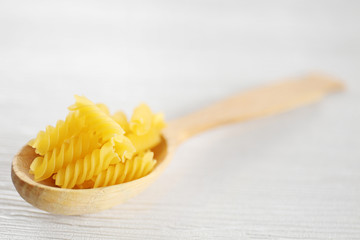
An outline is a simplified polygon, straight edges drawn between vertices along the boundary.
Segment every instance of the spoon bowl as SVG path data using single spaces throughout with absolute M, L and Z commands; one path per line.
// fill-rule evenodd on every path
M 157 163 L 152 172 L 145 176 L 136 180 L 112 186 L 89 189 L 65 189 L 56 187 L 52 178 L 39 182 L 35 182 L 29 171 L 31 163 L 37 155 L 32 147 L 25 145 L 13 159 L 11 173 L 13 183 L 20 196 L 35 207 L 52 213 L 66 215 L 78 215 L 92 213 L 107 209 L 124 202 L 146 189 L 164 170 L 170 161 L 178 145 L 191 136 L 214 127 L 234 122 L 243 121 L 279 113 L 293 109 L 297 107 L 315 102 L 329 93 L 343 89 L 343 84 L 325 75 L 317 74 L 311 74 L 295 79 L 290 79 L 277 83 L 248 91 L 221 101 L 199 111 L 168 123 L 168 127 L 163 132 L 161 141 L 153 150 Z
M 157 161 L 156 167 L 151 174 L 136 180 L 116 185 L 91 189 L 64 189 L 56 186 L 53 179 L 49 178 L 40 182 L 35 181 L 32 174 L 29 173 L 31 162 L 38 156 L 35 152 L 35 149 L 27 145 L 22 148 L 18 154 L 14 157 L 11 174 L 13 182 L 21 197 L 37 208 L 56 214 L 69 215 L 78 215 L 92 213 L 107 209 L 124 202 L 142 191 L 159 176 L 170 160 L 170 154 L 168 154 L 168 146 L 167 141 L 163 135 L 160 143 L 153 149 L 154 156 Z

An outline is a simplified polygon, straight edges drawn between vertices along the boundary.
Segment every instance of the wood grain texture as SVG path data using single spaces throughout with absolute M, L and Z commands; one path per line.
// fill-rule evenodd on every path
M 90 1 L 48 3 L 37 1 L 1 1 L 0 78 L 0 239 L 257 239 L 271 240 L 278 239 L 360 239 L 360 154 L 359 147 L 360 119 L 359 24 L 359 1 L 226 1 L 206 3 L 200 1 L 178 2 L 134 2 L 130 3 Z M 23 200 L 12 185 L 10 173 L 12 158 L 25 143 L 48 124 L 65 117 L 66 107 L 72 103 L 74 94 L 83 94 L 91 99 L 108 103 L 112 111 L 123 109 L 128 113 L 141 101 L 145 101 L 156 111 L 163 111 L 168 119 L 174 119 L 242 90 L 316 68 L 345 80 L 347 92 L 332 96 L 317 104 L 295 111 L 246 123 L 231 125 L 198 135 L 181 145 L 164 174 L 144 192 L 126 203 L 100 213 L 83 216 L 61 216 L 49 214 L 35 208 Z

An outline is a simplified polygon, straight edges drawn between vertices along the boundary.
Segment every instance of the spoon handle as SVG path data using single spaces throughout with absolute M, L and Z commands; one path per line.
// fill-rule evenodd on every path
M 178 144 L 190 137 L 205 130 L 229 123 L 248 120 L 284 112 L 300 106 L 306 105 L 317 101 L 329 93 L 338 91 L 343 89 L 343 84 L 326 75 L 318 74 L 310 74 L 300 78 L 287 80 L 269 85 L 249 90 L 218 102 L 201 110 L 186 116 L 170 122 L 166 133 Z

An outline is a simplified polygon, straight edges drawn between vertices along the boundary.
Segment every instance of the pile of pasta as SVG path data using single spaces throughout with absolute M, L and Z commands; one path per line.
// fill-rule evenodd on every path
M 162 114 L 154 114 L 146 104 L 141 104 L 136 107 L 129 122 L 123 112 L 119 111 L 111 115 L 106 105 L 94 103 L 85 97 L 75 95 L 76 103 L 69 107 L 70 112 L 64 121 L 60 120 L 53 126 L 48 126 L 45 131 L 40 131 L 35 139 L 30 140 L 29 145 L 34 148 L 38 155 L 33 161 L 30 167 L 30 173 L 34 175 L 35 182 L 51 178 L 54 179 L 56 185 L 62 188 L 93 188 L 114 185 L 134 180 L 145 176 L 152 171 L 156 163 L 151 149 L 161 141 L 161 131 L 165 126 Z

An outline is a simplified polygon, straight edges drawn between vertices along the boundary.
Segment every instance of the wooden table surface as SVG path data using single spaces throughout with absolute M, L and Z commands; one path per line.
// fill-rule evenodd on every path
M 117 1 L 0 1 L 0 239 L 281 239 L 360 239 L 360 1 L 261 1 L 130 1 L 126 3 Z M 47 125 L 65 117 L 66 107 L 73 104 L 73 94 L 83 94 L 94 101 L 107 103 L 113 111 L 121 108 L 128 113 L 140 102 L 145 101 L 156 111 L 163 111 L 169 120 L 184 115 L 234 93 L 284 77 L 302 74 L 310 70 L 320 70 L 342 79 L 347 85 L 346 91 L 329 97 L 316 104 L 280 115 L 219 128 L 197 136 L 180 146 L 168 168 L 160 178 L 144 192 L 126 203 L 96 214 L 72 217 L 52 215 L 32 207 L 19 196 L 12 184 L 10 174 L 11 160 L 21 146 Z

